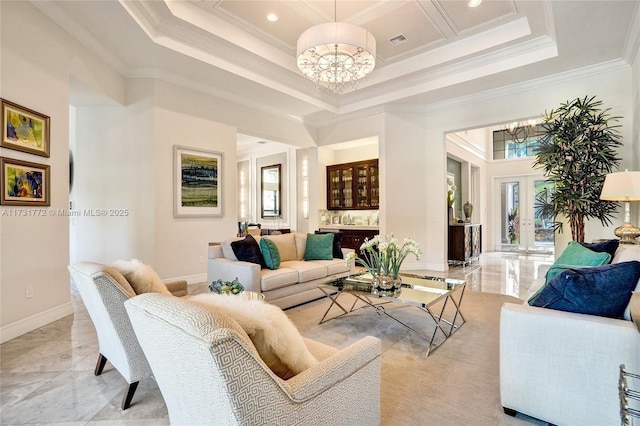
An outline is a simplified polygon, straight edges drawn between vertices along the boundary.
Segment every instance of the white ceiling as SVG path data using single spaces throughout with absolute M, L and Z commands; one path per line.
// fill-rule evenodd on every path
M 32 2 L 103 59 L 127 77 L 156 77 L 197 89 L 244 105 L 317 125 L 350 114 L 387 105 L 420 108 L 429 104 L 610 61 L 631 61 L 640 41 L 639 1 L 635 0 L 550 1 L 486 0 L 477 8 L 469 8 L 463 0 L 373 0 L 335 1 L 279 0 L 222 0 L 58 1 Z M 360 83 L 356 91 L 335 95 L 314 87 L 296 68 L 295 47 L 298 36 L 311 25 L 334 21 L 334 12 L 338 20 L 364 26 L 375 36 L 377 43 L 377 66 L 367 81 Z M 389 39 L 401 34 L 407 38 L 406 42 L 392 46 Z M 268 22 L 267 13 L 277 13 L 278 21 Z M 77 94 L 78 103 L 85 98 Z

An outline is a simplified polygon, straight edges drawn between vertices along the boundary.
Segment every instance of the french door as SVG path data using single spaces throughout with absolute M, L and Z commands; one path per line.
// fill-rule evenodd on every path
M 548 254 L 553 253 L 555 236 L 552 228 L 553 224 L 553 217 L 541 217 L 540 210 L 536 208 L 536 200 L 545 189 L 552 191 L 554 187 L 539 175 L 528 175 L 515 177 L 499 178 L 495 180 L 495 211 L 500 213 L 494 216 L 494 227 L 495 233 L 494 238 L 496 251 L 509 251 Z

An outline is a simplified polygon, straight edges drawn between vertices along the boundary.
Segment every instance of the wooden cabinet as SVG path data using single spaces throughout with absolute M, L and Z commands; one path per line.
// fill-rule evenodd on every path
M 360 246 L 364 243 L 365 239 L 369 239 L 370 240 L 379 234 L 379 230 L 375 229 L 366 229 L 368 230 L 343 228 L 337 229 L 333 228 L 329 229 L 320 227 L 320 231 L 327 232 L 341 232 L 343 236 L 341 247 L 346 248 L 350 248 L 355 250 L 361 258 Z
M 448 257 L 449 261 L 467 262 L 479 256 L 481 252 L 482 237 L 481 236 L 481 224 L 458 224 L 449 226 L 448 241 Z
M 379 209 L 379 186 L 378 163 L 377 159 L 369 160 L 351 163 L 346 163 L 327 166 L 327 210 L 358 209 Z

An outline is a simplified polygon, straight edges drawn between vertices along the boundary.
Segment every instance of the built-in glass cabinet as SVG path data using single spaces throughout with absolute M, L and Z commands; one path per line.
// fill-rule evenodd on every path
M 379 209 L 379 192 L 378 159 L 373 159 L 351 163 L 346 163 L 327 166 L 327 210 L 355 209 Z

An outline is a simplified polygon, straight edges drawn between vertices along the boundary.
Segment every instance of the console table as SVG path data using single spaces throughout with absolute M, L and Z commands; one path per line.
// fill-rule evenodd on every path
M 454 263 L 466 263 L 478 257 L 481 253 L 482 241 L 481 230 L 483 225 L 477 224 L 461 223 L 463 224 L 453 224 L 449 225 L 448 240 L 448 260 Z

